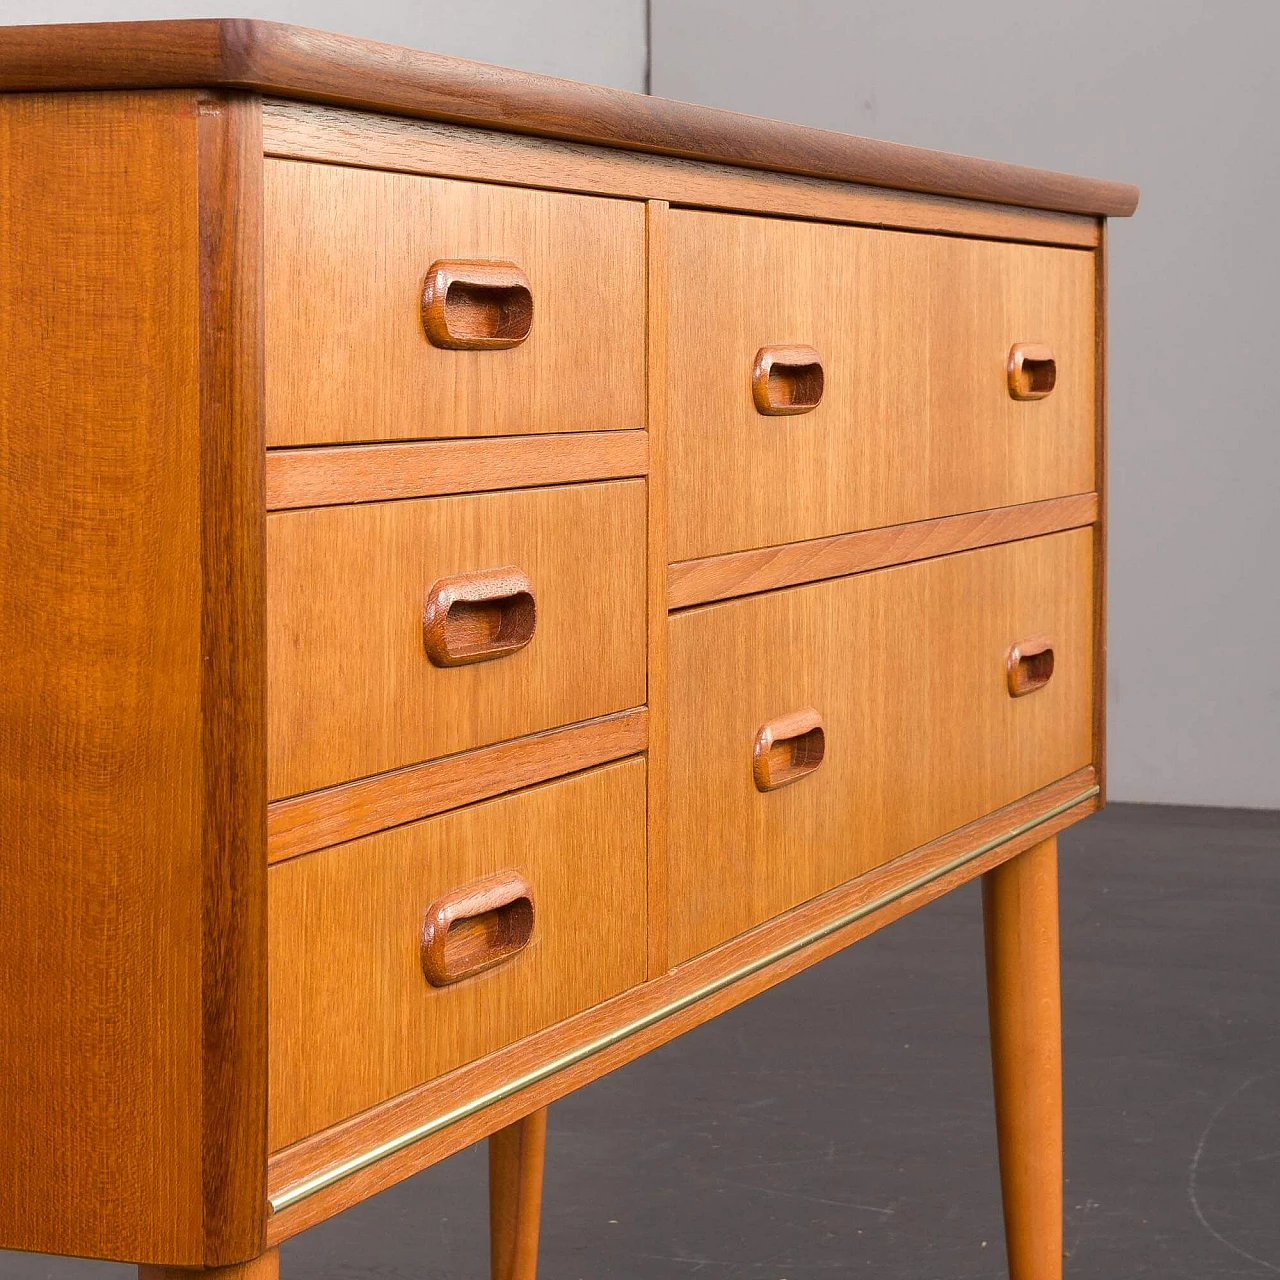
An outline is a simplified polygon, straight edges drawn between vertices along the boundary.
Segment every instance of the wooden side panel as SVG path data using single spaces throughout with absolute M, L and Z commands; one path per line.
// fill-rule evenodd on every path
M 204 1264 L 211 1267 L 242 1262 L 262 1249 L 265 1227 L 267 1087 L 266 718 L 265 529 L 262 328 L 262 162 L 260 101 L 246 95 L 201 95 L 199 105 L 201 525 L 202 599 L 203 851 L 202 932 Z
M 976 818 L 1089 764 L 1092 757 L 1092 531 L 1083 529 L 699 609 L 673 616 L 670 623 L 670 952 L 673 965 Z M 814 773 L 776 791 L 760 792 L 753 783 L 753 744 L 761 725 L 809 707 L 820 713 L 825 731 L 825 755 Z M 1041 634 L 1052 638 L 1056 666 L 1046 687 L 1017 699 L 1008 693 L 1006 655 L 1012 644 Z
M 644 481 L 635 480 L 483 495 L 336 507 L 268 516 L 269 786 L 273 800 L 563 724 L 642 705 L 645 701 L 645 612 Z M 426 596 L 437 580 L 511 566 L 530 579 L 537 612 L 535 635 L 526 647 L 501 658 L 447 669 L 432 665 L 423 647 L 423 613 Z
M 1094 485 L 1094 310 L 1092 253 L 1084 251 L 685 211 L 670 216 L 670 559 L 677 561 L 1091 491 Z M 751 401 L 751 368 L 760 347 L 795 343 L 813 346 L 821 357 L 826 383 L 817 409 L 792 417 L 763 417 Z M 1006 362 L 1014 342 L 1048 343 L 1057 359 L 1057 385 L 1047 399 L 1017 403 L 1008 393 Z
M 267 438 L 270 445 L 640 428 L 644 418 L 644 205 L 637 203 L 272 159 L 266 162 L 266 264 Z M 424 278 L 436 260 L 495 260 L 513 262 L 529 278 L 534 320 L 527 340 L 507 350 L 447 350 L 428 342 L 421 319 Z
M 645 764 L 634 759 L 276 865 L 269 872 L 271 932 L 271 1148 L 278 1149 L 592 1005 L 645 980 Z M 499 966 L 448 987 L 431 987 L 424 978 L 419 952 L 424 916 L 435 899 L 456 888 L 505 870 L 519 871 L 533 889 L 535 934 L 526 948 Z
M 192 1265 L 202 1263 L 202 756 L 202 584 L 197 111 L 190 95 L 56 95 L 0 98 L 0 522 L 0 1025 L 0 1246 Z

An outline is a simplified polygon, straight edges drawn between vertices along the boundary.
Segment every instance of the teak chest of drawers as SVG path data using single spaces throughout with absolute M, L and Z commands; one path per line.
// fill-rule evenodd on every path
M 1134 188 L 903 148 L 262 23 L 199 21 L 0 30 L 0 570 L 0 1246 L 273 1276 L 279 1241 L 482 1137 L 490 1136 L 493 1276 L 534 1275 L 546 1104 L 981 873 L 1010 1271 L 1019 1280 L 1056 1278 L 1061 1266 L 1061 1139 L 1055 833 L 1103 803 L 1105 217 L 1133 212 Z

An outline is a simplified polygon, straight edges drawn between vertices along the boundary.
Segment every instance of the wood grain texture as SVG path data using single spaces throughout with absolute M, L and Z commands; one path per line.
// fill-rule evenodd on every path
M 669 949 L 674 965 L 1089 763 L 1091 756 L 1092 633 L 1091 532 L 1083 529 L 681 613 L 670 619 Z M 752 747 L 759 725 L 798 708 L 816 709 L 826 732 L 822 767 L 784 789 L 761 795 L 753 782 Z M 1041 631 L 1057 637 L 1057 668 L 1052 682 L 1031 697 L 1011 700 L 1006 689 L 1006 653 L 1012 641 Z
M 491 1134 L 488 1143 L 489 1167 L 490 1263 L 491 1280 L 536 1280 L 538 1248 L 547 1127 L 547 1109 L 540 1108 L 526 1117 Z
M 676 563 L 668 567 L 668 605 L 673 610 L 900 564 L 1093 524 L 1098 518 L 1098 495 L 1086 493 L 1066 497 L 812 540 Z
M 1086 252 L 700 212 L 672 211 L 669 346 L 670 417 L 669 554 L 682 560 L 1090 491 L 1094 482 L 1094 315 L 1092 258 Z M 821 405 L 797 418 L 761 418 L 752 401 L 749 371 L 758 348 L 775 343 L 807 343 L 822 353 L 826 383 Z M 1006 358 L 1012 341 L 1049 341 L 1058 355 L 1058 384 L 1051 398 L 1033 403 L 1016 403 L 1007 394 Z
M 787 124 L 619 90 L 586 85 L 308 29 L 240 19 L 6 28 L 0 35 L 0 88 L 13 90 L 121 87 L 215 86 L 252 89 L 278 96 L 374 109 L 552 137 L 1013 204 L 1091 214 L 1123 216 L 1133 213 L 1139 193 L 1130 185 L 1076 177 Z
M 202 925 L 204 1265 L 239 1263 L 261 1252 L 265 1222 L 267 1086 L 266 749 L 266 673 L 262 315 L 262 146 L 260 102 L 251 96 L 203 95 L 199 101 L 200 351 L 203 788 Z
M 1077 796 L 1094 784 L 1093 770 L 1087 767 L 1016 803 L 987 816 L 640 987 L 332 1129 L 272 1157 L 269 1182 L 272 1195 L 325 1168 L 335 1165 L 555 1060 L 567 1050 L 659 1008 L 845 912 L 876 900 L 893 888 L 950 863 L 959 856 Z M 1091 799 L 964 865 L 823 940 L 613 1046 L 403 1150 L 270 1217 L 267 1238 L 274 1244 L 455 1152 L 740 1003 L 977 876 L 1095 810 Z
M 264 102 L 264 145 L 268 155 L 439 176 L 503 182 L 589 194 L 664 200 L 683 205 L 1034 242 L 1091 247 L 1097 244 L 1098 222 L 1092 217 L 890 190 L 882 188 L 529 137 L 468 127 L 270 99 Z
M 0 556 L 0 803 L 5 835 L 0 871 L 0 1246 L 189 1266 L 248 1257 L 262 1245 L 265 1162 L 265 1021 L 262 1017 L 265 906 L 261 608 L 261 416 L 257 392 L 256 103 L 191 94 L 70 94 L 0 99 L 0 218 L 6 250 L 0 270 Z
M 267 516 L 269 794 L 278 799 L 518 736 L 642 705 L 645 699 L 644 485 L 638 480 L 280 513 Z M 537 636 L 530 645 L 506 658 L 451 670 L 433 667 L 423 648 L 423 606 L 433 582 L 470 571 L 509 565 L 522 569 L 538 594 Z
M 820 766 L 825 756 L 825 733 L 820 714 L 810 707 L 776 717 L 760 727 L 754 738 L 752 752 L 752 774 L 756 789 L 762 792 L 774 790 L 797 782 Z
M 1094 683 L 1093 759 L 1102 791 L 1100 804 L 1106 804 L 1107 794 L 1106 746 L 1107 730 L 1107 584 L 1108 506 L 1107 371 L 1107 315 L 1108 233 L 1105 220 L 1100 222 L 1098 249 L 1094 256 L 1095 278 L 1095 369 L 1095 487 L 1098 494 L 1099 514 L 1094 546 Z
M 669 206 L 663 201 L 650 201 L 647 207 L 647 429 L 652 467 L 647 480 L 647 674 L 648 706 L 663 709 L 667 700 L 667 598 L 668 594 L 667 513 L 667 413 L 666 320 Z M 668 763 L 667 716 L 661 712 L 650 719 L 647 750 L 648 978 L 654 978 L 666 970 L 667 876 L 667 803 Z
M 646 749 L 648 709 L 637 709 L 485 747 L 272 804 L 268 810 L 268 860 L 276 862 L 591 767 Z
M 451 668 L 509 657 L 531 643 L 536 633 L 537 609 L 534 588 L 525 573 L 515 565 L 471 571 L 452 577 L 437 578 L 427 593 L 423 614 L 424 650 L 434 667 Z
M 644 761 L 630 760 L 274 866 L 269 871 L 270 918 L 271 1148 L 278 1149 L 617 994 L 645 977 Z M 432 989 L 423 978 L 419 948 L 425 910 L 442 893 L 506 869 L 521 873 L 536 893 L 537 921 L 533 942 L 502 965 L 463 983 Z
M 0 804 L 5 830 L 0 897 L 0 992 L 5 1032 L 0 1038 L 0 1222 L 3 1247 L 140 1259 L 202 1260 L 201 934 L 202 760 L 199 323 L 196 113 L 191 99 L 0 98 L 0 207 L 6 252 L 0 265 L 0 478 L 5 584 L 0 599 Z
M 1057 868 L 1057 840 L 1053 836 L 984 875 L 982 884 L 989 1016 L 998 1139 L 1010 1280 L 1061 1280 L 1063 1252 L 1063 1174 L 1062 1065 Z
M 265 161 L 267 436 L 269 445 L 640 428 L 644 411 L 644 213 L 639 203 L 281 160 Z M 528 276 L 533 299 L 532 329 L 526 341 L 509 350 L 443 351 L 428 342 L 421 319 L 423 280 L 432 263 L 440 259 L 498 259 L 515 264 Z
M 218 1267 L 211 1267 L 195 1272 L 191 1270 L 175 1267 L 145 1265 L 138 1267 L 138 1280 L 193 1280 L 196 1275 L 202 1280 L 279 1280 L 279 1254 L 277 1249 L 271 1247 L 249 1262 Z
M 1053 639 L 1048 636 L 1038 635 L 1015 642 L 1010 648 L 1006 660 L 1008 694 L 1012 697 L 1024 697 L 1036 692 L 1044 687 L 1053 676 L 1056 664 Z
M 296 508 L 575 483 L 583 481 L 644 476 L 648 470 L 648 435 L 638 430 L 367 445 L 273 449 L 266 456 L 267 510 Z
M 1032 401 L 1045 398 L 1052 393 L 1056 384 L 1056 361 L 1051 347 L 1046 344 L 1018 342 L 1010 348 L 1007 365 L 1009 395 L 1016 400 Z
M 535 890 L 521 873 L 507 870 L 451 889 L 427 907 L 421 933 L 421 962 L 424 975 L 433 987 L 448 986 L 508 961 L 531 942 L 536 918 Z
M 491 260 L 467 261 L 438 260 L 427 270 L 422 297 L 423 326 L 431 345 L 450 350 L 506 350 L 527 340 L 532 324 L 533 301 L 528 278 L 515 264 Z

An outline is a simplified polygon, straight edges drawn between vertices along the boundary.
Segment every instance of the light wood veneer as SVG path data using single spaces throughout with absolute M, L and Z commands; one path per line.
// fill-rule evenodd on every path
M 270 1149 L 276 1150 L 616 994 L 645 977 L 645 764 L 634 759 L 273 866 L 269 874 L 270 942 Z M 425 911 L 443 893 L 507 869 L 519 872 L 533 888 L 536 924 L 531 944 L 497 967 L 457 985 L 433 988 L 424 981 L 419 951 Z
M 670 387 L 669 556 L 677 561 L 1039 500 L 1094 488 L 1093 259 L 1085 252 L 703 212 L 675 211 L 670 218 L 668 357 Z M 800 342 L 817 349 L 826 375 L 821 403 L 811 412 L 782 418 L 760 415 L 752 399 L 751 370 L 760 347 Z M 1047 400 L 1019 403 L 1008 396 L 1006 362 L 1012 343 L 1032 339 L 1050 344 L 1058 354 L 1058 384 Z
M 644 209 L 637 203 L 474 183 L 452 182 L 362 169 L 268 159 L 264 162 L 266 427 L 268 445 L 637 428 L 644 423 Z M 530 282 L 534 318 L 528 339 L 508 350 L 451 350 L 434 347 L 423 330 L 423 284 L 431 265 L 441 259 L 496 260 L 517 264 Z
M 383 772 L 436 757 L 645 704 L 645 519 L 643 482 L 619 482 L 274 513 L 267 517 L 268 778 L 272 800 Z M 532 642 L 511 655 L 459 668 L 437 668 L 424 652 L 423 613 L 428 591 L 442 578 L 508 566 L 521 570 L 532 583 L 538 618 Z
M 268 1241 L 276 1244 L 603 1075 L 737 1005 L 1004 862 L 1097 809 L 1097 778 L 1091 766 L 885 865 L 601 1005 L 529 1037 L 504 1052 L 479 1060 L 271 1157 L 268 1190 L 276 1209 L 268 1223 Z M 343 1175 L 302 1196 L 297 1190 L 338 1169 Z M 803 943 L 811 931 L 853 917 L 814 942 Z M 380 1149 L 380 1157 L 352 1169 L 351 1164 Z M 583 1055 L 569 1065 L 556 1066 L 574 1051 Z M 784 959 L 764 962 L 781 948 L 789 951 Z
M 670 619 L 669 944 L 671 964 L 677 963 L 1087 764 L 1091 753 L 1091 532 L 1079 530 L 707 607 Z M 819 713 L 826 737 L 822 764 L 790 786 L 762 793 L 753 780 L 753 746 L 762 725 L 810 707 Z M 1041 632 L 1053 635 L 1058 663 L 1046 688 L 1013 700 L 1007 692 L 1006 655 L 1011 643 Z

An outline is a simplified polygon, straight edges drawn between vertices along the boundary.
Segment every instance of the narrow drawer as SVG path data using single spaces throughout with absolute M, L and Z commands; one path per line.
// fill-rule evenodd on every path
M 645 764 L 634 758 L 488 803 L 443 815 L 274 866 L 269 871 L 269 981 L 270 1146 L 273 1151 L 641 983 L 645 973 Z M 424 948 L 424 929 L 429 916 L 434 928 Z
M 1092 667 L 1092 530 L 1084 529 L 698 609 L 671 617 L 669 625 L 670 767 L 670 956 L 677 963 L 1090 763 Z
M 265 161 L 265 413 L 268 445 L 632 428 L 644 426 L 644 209 L 640 203 L 275 159 Z
M 272 513 L 267 518 L 268 780 L 272 800 L 645 703 L 645 639 L 644 482 L 620 481 L 480 495 L 402 501 Z
M 670 216 L 669 356 L 670 546 L 674 561 L 1088 491 L 1094 489 L 1094 256 L 1087 251 L 678 210 Z M 1016 344 L 1049 349 L 1057 372 L 1053 390 L 1039 399 L 1016 400 L 1010 392 L 1009 355 Z M 1037 385 L 1029 393 L 1039 395 L 1047 369 L 1031 364 Z

